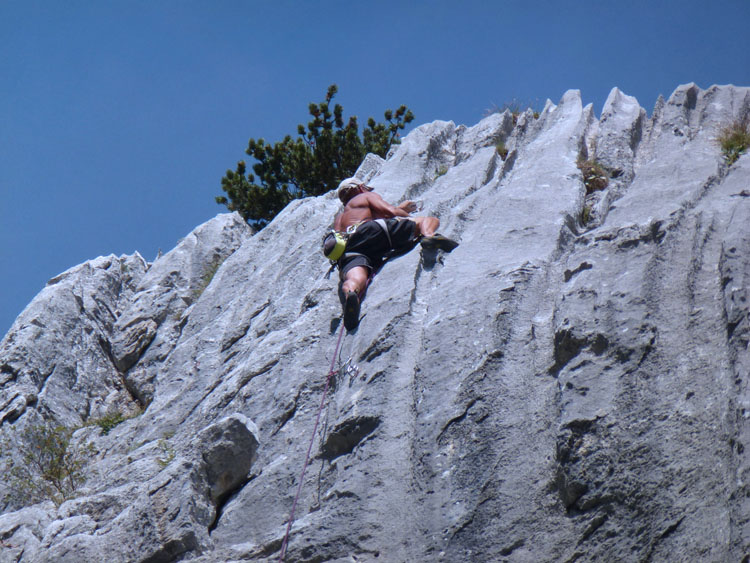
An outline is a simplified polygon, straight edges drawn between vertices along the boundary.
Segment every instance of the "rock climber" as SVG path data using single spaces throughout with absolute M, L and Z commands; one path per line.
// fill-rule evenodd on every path
M 347 178 L 340 183 L 337 194 L 344 206 L 344 211 L 335 217 L 334 230 L 340 233 L 349 232 L 344 254 L 337 261 L 340 273 L 339 293 L 344 311 L 344 325 L 348 331 L 354 330 L 359 324 L 360 304 L 371 276 L 390 258 L 408 253 L 419 243 L 424 247 L 450 252 L 457 247 L 458 243 L 436 232 L 440 222 L 436 217 L 411 217 L 411 213 L 417 211 L 417 204 L 409 199 L 396 206 L 387 202 L 369 186 L 357 178 Z

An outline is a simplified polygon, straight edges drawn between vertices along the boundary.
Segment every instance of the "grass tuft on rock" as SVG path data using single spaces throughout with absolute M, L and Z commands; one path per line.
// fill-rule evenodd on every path
M 142 414 L 143 409 L 139 409 L 134 412 L 126 415 L 119 410 L 108 411 L 106 414 L 99 418 L 89 420 L 87 425 L 94 425 L 99 426 L 102 430 L 102 435 L 106 435 L 114 428 L 121 423 L 134 418 Z
M 498 154 L 501 158 L 504 162 L 505 161 L 509 153 L 509 151 L 504 141 L 501 140 L 496 143 L 495 147 Z

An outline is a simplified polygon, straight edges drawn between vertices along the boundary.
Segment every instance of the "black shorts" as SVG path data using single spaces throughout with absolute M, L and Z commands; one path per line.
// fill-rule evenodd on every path
M 385 220 L 390 238 L 390 242 L 382 226 L 373 220 L 362 223 L 348 240 L 344 256 L 338 261 L 342 277 L 351 269 L 358 266 L 366 267 L 371 272 L 375 271 L 382 266 L 384 259 L 402 255 L 412 250 L 416 245 L 418 241 L 416 234 L 416 223 L 410 219 L 400 219 L 393 218 Z

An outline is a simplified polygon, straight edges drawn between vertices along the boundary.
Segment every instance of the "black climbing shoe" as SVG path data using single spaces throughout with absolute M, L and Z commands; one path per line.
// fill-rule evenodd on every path
M 426 249 L 437 249 L 442 250 L 445 252 L 451 252 L 460 244 L 436 232 L 433 236 L 423 236 L 419 243 Z
M 347 292 L 344 307 L 344 325 L 348 332 L 356 329 L 359 323 L 360 303 L 358 295 L 354 292 Z

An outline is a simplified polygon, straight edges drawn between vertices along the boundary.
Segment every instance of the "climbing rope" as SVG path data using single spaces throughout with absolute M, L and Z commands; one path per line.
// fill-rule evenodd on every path
M 320 405 L 315 422 L 302 471 L 300 476 L 296 495 L 292 507 L 284 538 L 282 543 L 279 563 L 283 562 L 285 555 L 292 525 L 294 521 L 295 512 L 301 492 L 305 473 L 309 464 L 311 451 L 314 443 L 317 430 L 325 403 L 330 383 L 331 377 L 336 373 L 335 366 L 343 336 L 344 330 L 344 325 L 342 320 L 338 338 L 335 350 L 327 377 Z

